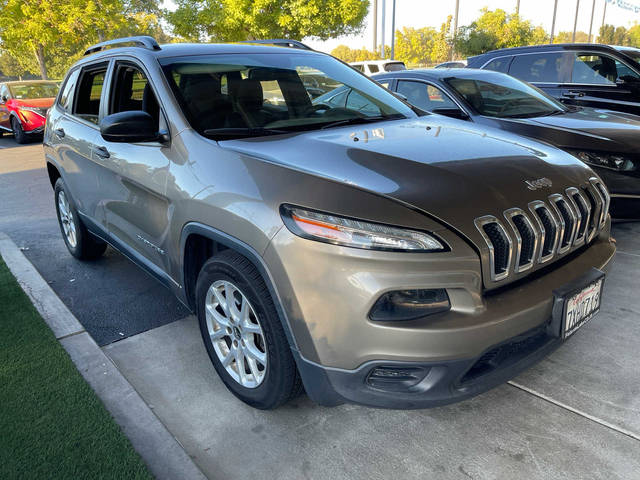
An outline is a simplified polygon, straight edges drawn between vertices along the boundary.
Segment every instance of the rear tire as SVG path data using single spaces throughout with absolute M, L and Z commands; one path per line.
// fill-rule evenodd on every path
M 12 129 L 14 136 L 15 141 L 19 144 L 23 144 L 27 142 L 27 137 L 19 121 L 14 117 L 11 120 Z
M 301 393 L 302 385 L 283 327 L 268 289 L 259 272 L 248 259 L 231 250 L 226 250 L 209 259 L 202 268 L 198 277 L 196 289 L 197 312 L 201 333 L 209 356 L 218 374 L 228 389 L 241 400 L 251 406 L 260 409 L 275 409 Z
M 105 251 L 107 247 L 106 243 L 92 235 L 86 228 L 82 222 L 76 209 L 73 201 L 67 190 L 62 178 L 58 178 L 55 184 L 55 203 L 58 221 L 64 242 L 72 256 L 81 260 L 92 260 L 100 257 Z

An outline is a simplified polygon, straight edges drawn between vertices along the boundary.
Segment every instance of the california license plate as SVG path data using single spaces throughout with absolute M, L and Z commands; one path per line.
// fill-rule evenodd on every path
M 562 330 L 562 338 L 566 339 L 584 325 L 599 312 L 601 301 L 601 296 L 604 277 L 602 277 L 577 292 L 566 298 L 564 318 Z

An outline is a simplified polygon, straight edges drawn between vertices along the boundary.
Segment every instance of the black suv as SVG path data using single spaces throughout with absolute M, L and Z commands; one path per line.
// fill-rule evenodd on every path
M 531 83 L 566 104 L 616 110 L 640 115 L 640 49 L 630 47 L 612 46 L 596 44 L 552 44 L 496 50 L 468 59 L 468 67 L 486 69 L 507 73 L 517 78 Z

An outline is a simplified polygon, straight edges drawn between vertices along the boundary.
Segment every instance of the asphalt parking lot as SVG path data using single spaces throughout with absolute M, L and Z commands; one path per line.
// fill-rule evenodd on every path
M 0 229 L 9 235 L 132 384 L 207 476 L 218 479 L 273 478 L 285 479 L 322 478 L 375 479 L 397 478 L 508 479 L 520 478 L 579 479 L 640 479 L 640 321 L 640 222 L 614 225 L 619 254 L 606 281 L 601 313 L 555 353 L 511 382 L 473 399 L 450 406 L 420 411 L 389 411 L 346 405 L 330 409 L 315 405 L 304 396 L 276 411 L 264 412 L 251 409 L 234 398 L 215 375 L 200 340 L 195 320 L 169 293 L 112 249 L 98 262 L 82 264 L 67 254 L 55 218 L 52 190 L 44 167 L 41 144 L 17 146 L 11 137 L 0 138 Z

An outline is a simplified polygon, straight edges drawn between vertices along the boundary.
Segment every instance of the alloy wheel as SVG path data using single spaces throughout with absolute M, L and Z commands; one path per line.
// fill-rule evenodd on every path
M 60 221 L 67 241 L 72 248 L 75 248 L 77 244 L 76 228 L 72 212 L 64 191 L 60 191 L 58 195 L 58 208 L 60 217 Z

